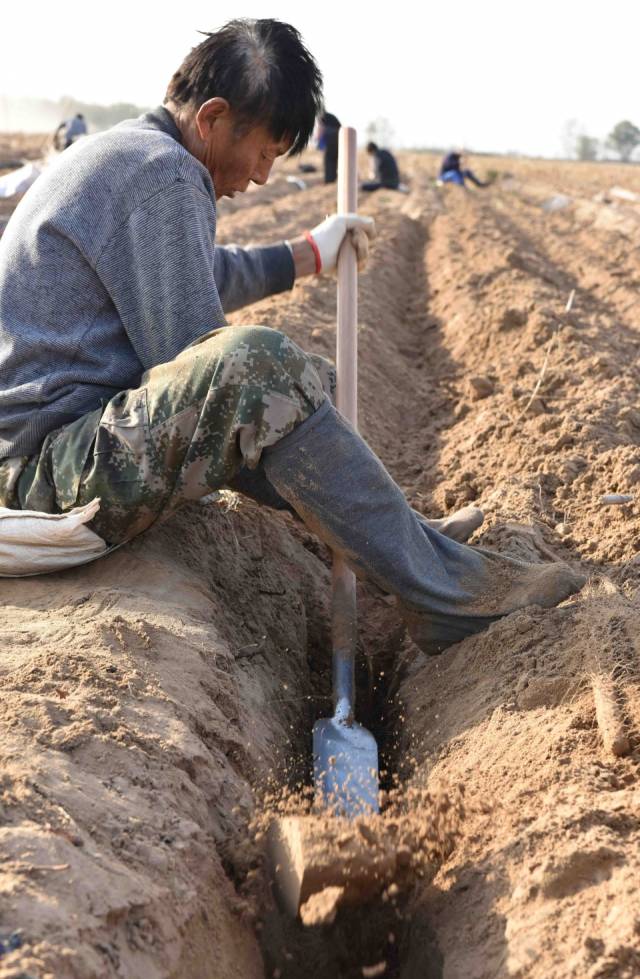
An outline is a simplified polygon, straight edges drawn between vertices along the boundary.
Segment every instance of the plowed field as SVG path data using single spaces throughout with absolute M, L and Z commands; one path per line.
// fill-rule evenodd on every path
M 606 195 L 616 185 L 640 193 L 640 171 L 634 167 L 493 159 L 476 163 L 499 174 L 489 190 L 435 187 L 436 159 L 408 153 L 400 159 L 411 193 L 379 192 L 361 201 L 361 210 L 375 216 L 379 233 L 360 285 L 360 429 L 418 510 L 439 517 L 471 500 L 485 510 L 485 523 L 473 541 L 531 561 L 566 560 L 591 576 L 586 590 L 554 611 L 526 608 L 430 660 L 408 641 L 388 597 L 361 583 L 359 675 L 362 718 L 381 741 L 388 781 L 406 791 L 464 786 L 465 814 L 453 853 L 408 891 L 387 894 L 374 905 L 339 914 L 335 925 L 306 929 L 285 919 L 272 904 L 260 849 L 248 827 L 255 795 L 266 782 L 304 774 L 313 719 L 326 713 L 329 695 L 328 554 L 297 522 L 238 497 L 187 509 L 91 567 L 53 576 L 0 583 L 0 759 L 0 939 L 17 934 L 19 947 L 0 956 L 1 979 L 259 979 L 398 977 L 405 979 L 627 979 L 640 975 L 640 658 L 640 404 L 640 204 Z M 297 164 L 285 163 L 268 186 L 220 206 L 220 242 L 273 242 L 311 226 L 334 208 L 335 190 L 312 175 L 303 191 L 285 180 Z M 335 341 L 335 280 L 315 277 L 229 317 L 233 323 L 261 323 L 285 331 L 304 348 L 331 356 Z M 593 693 L 605 681 L 619 736 L 615 755 Z M 542 205 L 560 193 L 568 199 L 557 211 Z M 626 505 L 602 502 L 609 493 L 629 495 Z

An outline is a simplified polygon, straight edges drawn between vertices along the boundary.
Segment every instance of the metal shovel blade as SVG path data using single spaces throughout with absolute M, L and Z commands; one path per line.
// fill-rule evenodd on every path
M 379 812 L 378 793 L 378 751 L 375 739 L 367 729 L 354 722 L 348 723 L 334 718 L 317 720 L 313 728 L 313 744 L 315 796 L 322 806 L 336 815 L 351 818 L 361 815 L 371 815 Z

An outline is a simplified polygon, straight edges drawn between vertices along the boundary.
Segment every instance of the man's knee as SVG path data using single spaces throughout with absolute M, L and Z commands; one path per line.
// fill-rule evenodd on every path
M 259 326 L 231 328 L 233 335 L 228 338 L 225 373 L 246 384 L 266 390 L 273 389 L 282 393 L 289 391 L 292 398 L 300 394 L 318 407 L 324 399 L 324 380 L 318 373 L 316 358 L 308 354 L 282 332 Z
M 335 403 L 337 378 L 335 365 L 325 357 L 315 354 L 308 354 L 309 357 L 320 379 L 324 391 L 333 403 Z
M 272 359 L 283 363 L 294 354 L 300 357 L 305 357 L 304 352 L 289 338 L 282 332 L 264 326 L 250 325 L 251 326 L 228 327 L 230 345 L 248 352 L 255 361 Z
M 182 358 L 192 352 L 198 357 L 203 356 L 215 366 L 222 358 L 258 366 L 272 362 L 285 364 L 290 360 L 297 358 L 301 360 L 306 356 L 303 351 L 284 334 L 267 327 L 250 325 L 252 326 L 231 326 L 219 329 L 203 337 L 180 355 Z
M 217 389 L 220 394 L 242 391 L 242 402 L 249 411 L 251 404 L 259 405 L 266 397 L 285 399 L 300 405 L 305 416 L 318 408 L 331 393 L 331 384 L 328 378 L 329 371 L 318 372 L 317 358 L 306 353 L 282 332 L 261 326 L 235 326 L 220 329 L 202 338 L 180 355 L 182 373 L 187 370 L 189 378 L 188 388 L 190 398 L 205 396 L 208 390 Z

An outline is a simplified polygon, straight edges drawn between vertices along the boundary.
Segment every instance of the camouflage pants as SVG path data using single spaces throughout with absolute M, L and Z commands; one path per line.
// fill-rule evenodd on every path
M 207 334 L 172 361 L 153 368 L 144 374 L 139 388 L 121 392 L 100 408 L 47 436 L 39 453 L 27 459 L 11 459 L 0 462 L 0 505 L 58 513 L 100 497 L 101 509 L 90 526 L 111 545 L 132 538 L 184 503 L 228 485 L 243 472 L 259 469 L 262 450 L 272 445 L 315 412 L 335 390 L 335 372 L 327 360 L 304 352 L 283 334 L 264 327 L 226 327 Z M 256 473 L 246 483 L 256 486 Z

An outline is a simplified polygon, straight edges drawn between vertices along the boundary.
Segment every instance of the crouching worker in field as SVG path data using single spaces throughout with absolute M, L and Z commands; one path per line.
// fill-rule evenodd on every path
M 388 149 L 380 148 L 373 142 L 368 142 L 366 149 L 367 153 L 372 157 L 373 165 L 373 179 L 361 183 L 361 191 L 372 192 L 383 188 L 397 190 L 400 186 L 399 170 L 394 156 Z
M 469 180 L 478 187 L 485 188 L 489 186 L 489 182 L 482 181 L 475 175 L 471 169 L 462 166 L 462 153 L 456 151 L 452 151 L 445 156 L 442 161 L 438 180 L 442 183 L 452 183 L 461 186 L 465 186 L 465 181 Z
M 343 552 L 354 569 L 394 595 L 414 637 L 426 650 L 437 651 L 523 605 L 554 606 L 582 584 L 564 564 L 529 566 L 462 543 L 483 518 L 475 509 L 432 524 L 413 511 L 374 453 L 334 409 L 332 365 L 267 326 L 228 327 L 223 313 L 291 287 L 298 276 L 333 272 L 343 238 L 349 233 L 362 260 L 374 225 L 366 217 L 334 216 L 289 242 L 246 249 L 216 247 L 216 201 L 266 181 L 276 156 L 304 149 L 321 106 L 321 75 L 294 28 L 272 20 L 232 21 L 195 48 L 172 77 L 162 108 L 86 139 L 63 154 L 19 204 L 0 245 L 0 505 L 19 513 L 67 514 L 100 498 L 90 528 L 111 547 L 135 537 L 182 505 L 222 487 L 232 487 L 269 506 L 295 511 L 324 541 Z

